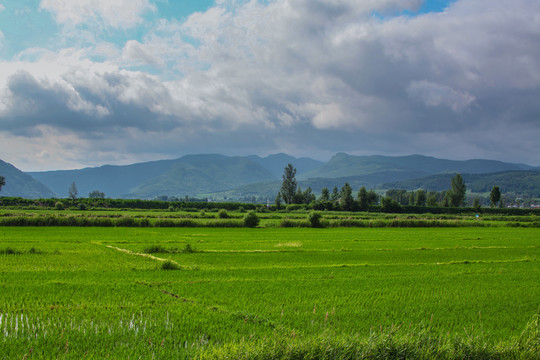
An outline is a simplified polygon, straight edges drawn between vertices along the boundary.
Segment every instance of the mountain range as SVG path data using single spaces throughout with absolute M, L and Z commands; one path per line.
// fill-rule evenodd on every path
M 503 191 L 520 193 L 524 189 L 532 196 L 540 196 L 540 167 L 482 159 L 460 161 L 441 159 L 420 155 L 398 156 L 359 156 L 337 153 L 329 161 L 324 162 L 305 157 L 298 158 L 285 154 L 278 154 L 262 157 L 254 155 L 246 156 L 228 156 L 216 154 L 186 155 L 179 158 L 116 166 L 110 165 L 73 170 L 62 170 L 24 173 L 8 163 L 0 161 L 0 174 L 6 178 L 6 184 L 0 192 L 0 196 L 19 196 L 28 198 L 67 197 L 70 185 L 75 181 L 80 197 L 85 197 L 93 190 L 104 192 L 107 197 L 151 199 L 163 195 L 183 198 L 184 196 L 207 197 L 219 200 L 242 200 L 252 197 L 273 199 L 279 190 L 284 167 L 291 163 L 297 170 L 297 179 L 302 190 L 311 187 L 316 194 L 324 187 L 331 189 L 335 186 L 339 188 L 347 181 L 355 190 L 361 187 L 381 189 L 397 188 L 410 189 L 442 190 L 449 187 L 449 179 L 456 173 L 463 174 L 466 183 L 471 190 L 477 192 L 486 192 L 494 185 L 504 184 Z
M 9 163 L 0 160 L 0 176 L 2 176 L 6 179 L 6 183 L 1 189 L 0 196 L 23 196 L 27 198 L 49 198 L 54 197 L 57 195 L 46 186 L 31 176 L 21 171 Z

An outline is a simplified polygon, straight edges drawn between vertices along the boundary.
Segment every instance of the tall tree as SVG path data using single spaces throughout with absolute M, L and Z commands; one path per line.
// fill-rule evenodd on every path
M 367 202 L 368 206 L 371 205 L 376 205 L 378 201 L 379 197 L 375 191 L 373 190 L 371 190 L 367 192 Z
M 479 197 L 475 197 L 473 201 L 473 206 L 477 211 L 481 209 L 481 203 Z
M 294 204 L 303 204 L 304 202 L 304 194 L 300 186 L 298 186 L 292 202 Z
M 416 191 L 415 201 L 415 205 L 418 206 L 425 206 L 426 204 L 426 198 L 427 198 L 425 189 L 424 191 L 421 189 Z
M 457 173 L 451 180 L 450 201 L 451 205 L 455 207 L 459 207 L 463 205 L 465 199 L 466 191 L 466 186 L 461 175 L 462 174 Z
M 352 189 L 348 183 L 344 183 L 346 184 L 342 187 L 340 195 L 341 195 L 341 205 L 342 209 L 348 211 L 352 211 L 354 207 L 354 199 L 352 195 Z
M 330 193 L 328 188 L 324 187 L 323 187 L 321 191 L 320 201 L 324 202 L 328 202 L 330 199 Z
M 367 210 L 368 206 L 368 193 L 365 187 L 363 186 L 362 186 L 359 191 L 357 195 L 358 203 L 359 201 L 360 210 L 364 211 Z
M 296 169 L 294 168 L 292 164 L 288 164 L 286 168 L 285 166 L 283 177 L 282 175 L 282 184 L 280 192 L 281 196 L 283 200 L 286 204 L 292 204 L 294 200 L 295 195 L 297 191 L 297 182 L 295 178 L 296 173 Z
M 330 200 L 333 202 L 337 202 L 339 199 L 340 194 L 339 193 L 337 186 L 334 186 L 331 196 Z
M 69 193 L 69 197 L 74 201 L 76 200 L 78 193 L 78 191 L 75 182 L 72 182 L 72 183 L 69 188 L 68 193 Z
M 408 205 L 413 206 L 415 205 L 415 194 L 412 190 L 409 194 L 408 201 Z
M 303 196 L 303 200 L 304 204 L 309 204 L 316 200 L 316 198 L 315 194 L 313 194 L 311 187 L 309 187 L 304 191 Z
M 493 187 L 490 193 L 490 199 L 491 207 L 495 207 L 499 202 L 501 199 L 501 194 L 500 190 L 498 186 L 493 186 Z
M 433 191 L 432 191 L 428 193 L 426 200 L 426 205 L 429 206 L 433 207 L 438 205 L 439 200 L 438 197 L 438 193 Z
M 5 178 L 4 176 L 0 176 L 0 192 L 2 188 L 5 184 Z

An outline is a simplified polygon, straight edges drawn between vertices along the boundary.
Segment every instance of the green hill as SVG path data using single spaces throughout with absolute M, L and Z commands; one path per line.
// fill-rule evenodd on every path
M 281 153 L 268 156 L 264 158 L 254 155 L 246 157 L 258 163 L 270 171 L 276 179 L 281 179 L 284 169 L 289 163 L 294 165 L 297 170 L 297 176 L 301 176 L 303 174 L 316 169 L 324 165 L 324 162 L 304 157 L 298 158 L 285 154 Z
M 131 191 L 128 197 L 139 198 L 152 198 L 160 195 L 177 196 L 192 195 L 225 190 L 248 184 L 266 181 L 274 179 L 272 173 L 257 163 L 245 157 L 229 157 L 221 155 L 189 155 L 180 159 L 168 170 L 162 174 L 145 182 Z
M 57 195 L 46 186 L 29 175 L 23 172 L 7 162 L 0 160 L 0 176 L 4 176 L 6 183 L 2 188 L 0 192 L 0 196 L 12 197 L 35 198 L 53 198 Z
M 28 173 L 45 184 L 61 197 L 66 197 L 71 183 L 75 182 L 80 196 L 84 197 L 94 190 L 103 191 L 107 197 L 116 198 L 150 198 L 161 195 L 174 196 L 196 196 L 201 194 L 229 189 L 251 183 L 265 182 L 279 179 L 284 167 L 289 163 L 293 163 L 305 172 L 323 164 L 322 162 L 307 158 L 298 159 L 285 154 L 275 154 L 263 158 L 258 156 L 232 157 L 221 155 L 187 155 L 177 159 L 156 161 L 117 166 L 107 165 L 99 167 L 70 170 L 35 172 Z
M 393 157 L 389 156 L 356 156 L 339 153 L 326 163 L 308 158 L 297 158 L 284 154 L 277 154 L 264 157 L 255 156 L 187 155 L 177 159 L 148 162 L 122 166 L 104 166 L 77 170 L 36 172 L 28 173 L 48 187 L 60 197 L 66 197 L 71 183 L 75 182 L 79 191 L 79 196 L 84 197 L 94 190 L 98 190 L 113 198 L 152 198 L 163 195 L 180 197 L 189 196 L 208 196 L 217 198 L 240 199 L 253 196 L 273 199 L 279 190 L 284 167 L 290 162 L 297 170 L 297 178 L 303 190 L 310 186 L 316 194 L 324 187 L 331 189 L 335 186 L 341 188 L 346 181 L 356 190 L 362 186 L 381 189 L 383 184 L 395 183 L 394 188 L 404 186 L 396 182 L 440 174 L 431 180 L 434 184 L 438 182 L 441 189 L 447 189 L 450 176 L 457 172 L 465 174 L 495 173 L 535 169 L 528 165 L 507 163 L 490 160 L 474 160 L 460 161 L 440 159 L 419 155 Z M 417 188 L 421 186 L 413 180 L 407 187 Z M 509 189 L 513 187 L 511 176 L 507 180 Z M 517 188 L 525 188 L 525 184 L 517 184 Z
M 328 162 L 319 168 L 304 174 L 298 178 L 304 179 L 313 178 L 335 178 L 340 177 L 363 176 L 369 175 L 380 179 L 378 183 L 416 178 L 439 173 L 488 173 L 518 170 L 530 170 L 532 167 L 520 164 L 513 164 L 492 160 L 471 160 L 461 161 L 441 159 L 419 155 L 400 156 L 396 157 L 375 155 L 376 156 L 355 156 L 342 153 L 338 153 Z
M 108 165 L 92 168 L 87 168 L 76 170 L 67 170 L 36 172 L 30 172 L 29 174 L 46 185 L 61 197 L 67 197 L 69 186 L 75 181 L 80 197 L 86 197 L 91 191 L 96 190 L 104 192 L 107 197 L 118 198 L 123 196 L 142 183 L 161 174 L 167 170 L 174 164 L 175 160 L 163 160 L 122 166 L 116 166 Z
M 512 171 L 487 174 L 462 174 L 465 183 L 468 189 L 475 193 L 485 193 L 490 192 L 493 186 L 499 186 L 502 193 L 512 193 L 526 197 L 540 198 L 540 171 Z M 450 180 L 455 174 L 438 174 L 425 177 L 394 182 L 385 183 L 381 186 L 385 189 L 398 189 L 413 190 L 422 189 L 430 191 L 440 191 L 447 190 L 450 185 Z

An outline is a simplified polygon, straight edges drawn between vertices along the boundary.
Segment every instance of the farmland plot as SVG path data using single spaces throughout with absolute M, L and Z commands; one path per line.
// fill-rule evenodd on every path
M 478 339 L 488 347 L 499 348 L 520 343 L 525 328 L 540 310 L 540 230 L 535 228 L 372 229 L 224 229 L 202 228 L 163 229 L 149 228 L 5 228 L 0 228 L 0 352 L 7 359 L 34 358 L 177 358 L 201 356 L 218 357 L 224 354 L 271 346 L 324 343 L 320 338 L 347 339 L 348 347 L 379 334 L 429 334 L 436 339 Z M 162 270 L 165 263 L 176 264 L 176 271 Z M 534 343 L 526 354 L 534 354 Z

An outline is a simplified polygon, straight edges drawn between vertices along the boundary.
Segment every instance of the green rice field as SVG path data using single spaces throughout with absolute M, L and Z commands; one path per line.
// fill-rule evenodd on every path
M 0 359 L 92 359 L 275 358 L 513 358 L 540 359 L 540 229 L 515 227 L 399 228 L 262 228 L 0 227 Z

